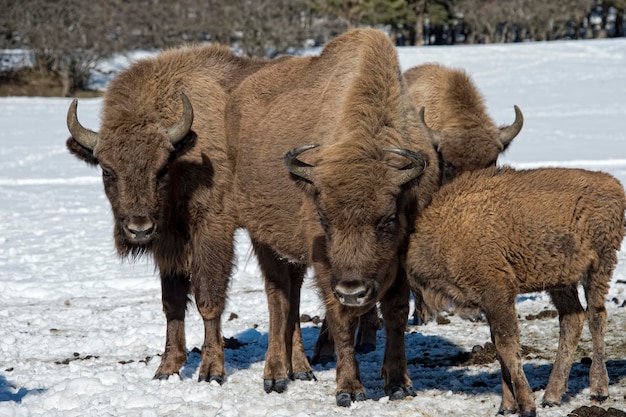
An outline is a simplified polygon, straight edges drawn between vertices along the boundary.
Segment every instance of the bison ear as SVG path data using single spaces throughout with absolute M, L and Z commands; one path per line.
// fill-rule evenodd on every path
M 70 153 L 72 153 L 74 156 L 90 165 L 95 166 L 99 163 L 97 159 L 94 155 L 92 150 L 85 147 L 78 143 L 73 137 L 69 137 L 66 142 L 66 146 Z
M 177 142 L 174 146 L 174 151 L 171 152 L 170 159 L 172 160 L 176 159 L 183 155 L 192 149 L 196 145 L 197 141 L 197 134 L 191 129 L 184 138 Z

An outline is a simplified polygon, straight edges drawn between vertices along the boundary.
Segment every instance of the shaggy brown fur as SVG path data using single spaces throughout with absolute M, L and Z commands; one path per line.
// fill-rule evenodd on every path
M 415 223 L 416 230 L 410 241 L 406 267 L 412 288 L 424 291 L 425 302 L 433 312 L 444 302 L 452 301 L 456 305 L 481 309 L 486 315 L 502 368 L 502 396 L 501 413 L 519 412 L 522 416 L 535 416 L 536 408 L 533 395 L 522 369 L 515 301 L 518 294 L 547 290 L 559 312 L 560 334 L 558 350 L 543 401 L 545 405 L 558 404 L 566 390 L 570 367 L 581 334 L 585 313 L 577 296 L 577 285 L 582 283 L 587 301 L 587 314 L 594 350 L 590 376 L 590 391 L 592 396 L 602 400 L 608 396 L 608 380 L 604 355 L 604 336 L 606 328 L 605 297 L 624 234 L 626 201 L 622 185 L 608 174 L 575 169 L 550 168 L 520 171 L 509 168 L 492 168 L 462 175 L 451 183 L 442 187 Z M 438 294 L 434 299 L 427 294 Z
M 115 244 L 120 257 L 134 257 L 148 252 L 152 255 L 161 277 L 163 307 L 167 322 L 165 350 L 154 378 L 165 378 L 177 372 L 186 361 L 184 322 L 188 294 L 192 292 L 205 325 L 205 336 L 198 380 L 216 380 L 221 383 L 224 376 L 224 353 L 220 325 L 233 258 L 233 234 L 236 227 L 231 197 L 232 175 L 227 157 L 224 113 L 229 92 L 245 77 L 265 65 L 265 61 L 245 59 L 234 56 L 228 48 L 218 46 L 198 47 L 190 46 L 166 51 L 154 58 L 140 61 L 118 75 L 108 88 L 104 97 L 102 121 L 99 133 L 89 132 L 68 121 L 72 135 L 84 138 L 96 138 L 95 146 L 80 144 L 71 136 L 67 142 L 68 149 L 80 159 L 102 168 L 104 188 L 113 210 Z M 191 130 L 183 131 L 184 138 L 173 145 L 167 137 L 168 128 L 182 117 L 181 91 L 187 96 L 195 113 Z
M 495 166 L 498 156 L 507 149 L 513 139 L 519 132 L 523 123 L 521 112 L 516 108 L 517 119 L 513 126 L 498 128 L 487 113 L 484 99 L 471 79 L 463 70 L 449 68 L 438 64 L 425 64 L 408 69 L 404 74 L 410 92 L 418 110 L 424 107 L 424 118 L 434 146 L 438 153 L 442 179 L 442 183 L 446 183 L 464 172 Z M 377 310 L 373 309 L 361 317 L 358 330 L 356 349 L 365 352 L 374 350 L 376 345 L 376 332 L 380 327 Z M 334 355 L 333 343 L 324 323 L 317 341 L 312 359 L 313 363 L 324 363 L 332 359 Z M 421 315 L 421 294 L 414 292 L 415 304 L 415 319 Z
M 504 152 L 523 126 L 523 116 L 515 105 L 516 121 L 510 126 L 498 128 L 487 112 L 483 97 L 469 76 L 463 70 L 450 68 L 438 64 L 430 63 L 411 68 L 404 73 L 409 89 L 418 109 L 424 108 L 424 121 L 431 130 L 433 142 L 442 162 L 442 182 L 447 183 L 463 172 L 494 166 L 500 153 Z
M 327 308 L 327 317 L 337 350 L 337 404 L 345 406 L 365 398 L 354 350 L 355 319 L 380 300 L 388 337 L 382 373 L 387 391 L 397 399 L 413 392 L 407 370 L 403 334 L 407 319 L 409 290 L 401 265 L 410 225 L 418 211 L 429 202 L 431 194 L 438 188 L 439 174 L 435 152 L 420 128 L 417 112 L 402 78 L 395 47 L 381 31 L 367 29 L 351 31 L 329 42 L 319 57 L 292 58 L 248 77 L 234 93 L 228 115 L 230 155 L 235 167 L 235 185 L 240 224 L 248 230 L 265 278 L 270 314 L 270 338 L 264 375 L 266 390 L 282 391 L 289 375 L 311 372 L 302 348 L 298 321 L 300 289 L 306 267 L 314 266 L 318 286 Z M 419 152 L 427 164 L 418 178 L 402 185 L 410 161 L 386 148 L 401 148 Z M 283 166 L 283 154 L 308 143 L 320 145 L 291 162 L 291 174 Z

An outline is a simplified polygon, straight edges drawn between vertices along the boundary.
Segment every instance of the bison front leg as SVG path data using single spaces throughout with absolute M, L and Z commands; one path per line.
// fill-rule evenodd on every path
M 331 336 L 334 341 L 337 359 L 336 374 L 337 389 L 336 390 L 336 402 L 338 406 L 349 407 L 352 401 L 362 401 L 366 399 L 366 394 L 360 378 L 360 372 L 356 358 L 354 343 L 354 336 L 358 319 L 358 314 L 363 312 L 340 305 L 331 294 L 330 297 L 326 297 L 327 302 L 326 305 L 327 312 L 326 317 Z
M 162 303 L 167 325 L 165 349 L 161 359 L 161 363 L 156 372 L 154 378 L 157 379 L 166 379 L 171 375 L 177 373 L 187 360 L 186 352 L 184 323 L 186 307 L 190 286 L 189 277 L 185 275 L 169 273 L 164 272 L 160 267 L 161 275 Z
M 410 288 L 407 281 L 402 275 L 388 291 L 381 301 L 381 308 L 386 335 L 386 342 L 384 358 L 381 374 L 385 382 L 385 391 L 391 400 L 403 399 L 409 396 L 415 396 L 416 393 L 412 386 L 412 382 L 409 377 L 406 356 L 404 334 L 408 320 Z
M 265 290 L 268 302 L 269 317 L 270 321 L 269 328 L 268 346 L 263 377 L 264 381 L 264 390 L 268 393 L 273 392 L 285 392 L 289 379 L 289 362 L 292 340 L 286 338 L 294 330 L 289 331 L 290 325 L 291 280 L 288 264 L 284 261 L 270 248 L 253 240 L 252 244 L 264 277 Z
M 492 338 L 501 367 L 502 391 L 502 402 L 498 414 L 513 414 L 517 412 L 521 417 L 536 417 L 536 410 L 533 393 L 530 388 L 522 367 L 521 356 L 521 348 L 519 342 L 519 330 L 515 306 L 515 295 L 513 294 L 509 297 L 498 297 L 489 295 L 506 293 L 506 289 L 497 288 L 485 296 L 490 300 L 486 302 L 484 310 L 490 326 Z M 500 282 L 509 282 L 505 279 Z
M 233 239 L 234 229 L 217 230 L 213 229 L 211 234 L 196 237 L 192 267 L 191 285 L 195 298 L 197 308 L 203 320 L 205 331 L 198 380 L 202 381 L 223 383 L 225 374 L 224 367 L 224 349 L 221 331 L 221 317 L 224 310 L 234 255 Z M 227 225 L 227 220 L 213 222 L 214 224 Z

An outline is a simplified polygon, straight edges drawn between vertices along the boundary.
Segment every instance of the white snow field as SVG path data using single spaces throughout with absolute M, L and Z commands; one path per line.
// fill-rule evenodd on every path
M 2 97 L 0 101 L 0 416 L 225 416 L 419 416 L 430 417 L 451 416 L 482 417 L 496 415 L 500 400 L 499 364 L 469 365 L 455 359 L 490 340 L 486 322 L 471 322 L 449 314 L 450 324 L 409 325 L 406 334 L 408 366 L 418 396 L 391 403 L 385 395 L 379 372 L 383 356 L 384 332 L 380 330 L 377 351 L 357 356 L 369 400 L 342 409 L 335 405 L 335 363 L 314 367 L 318 382 L 293 381 L 284 394 L 265 394 L 261 383 L 267 342 L 268 314 L 261 276 L 244 232 L 238 235 L 238 259 L 223 320 L 223 336 L 237 338 L 244 346 L 226 350 L 227 379 L 222 386 L 196 382 L 199 354 L 192 351 L 180 375 L 165 381 L 152 380 L 165 340 L 165 321 L 161 308 L 159 279 L 149 259 L 134 264 L 117 259 L 113 247 L 111 210 L 102 188 L 100 172 L 69 155 L 64 143 L 69 134 L 64 120 L 71 99 Z M 525 126 L 500 162 L 518 167 L 561 166 L 607 171 L 626 184 L 626 39 L 413 48 L 398 49 L 403 68 L 433 61 L 466 69 L 486 97 L 489 112 L 498 124 L 509 124 L 514 118 L 513 104 L 519 105 L 525 116 Z M 523 345 L 534 348 L 522 360 L 539 405 L 557 345 L 558 319 L 526 319 L 552 308 L 545 293 L 521 296 L 517 302 Z M 607 365 L 610 377 L 610 399 L 601 406 L 626 410 L 626 248 L 624 244 L 608 295 Z M 563 406 L 537 409 L 540 417 L 563 417 L 578 406 L 589 405 L 588 362 L 591 352 L 590 336 L 586 326 L 571 373 L 568 393 Z M 81 99 L 79 109 L 80 122 L 97 131 L 101 99 Z M 202 345 L 203 329 L 199 314 L 191 304 L 187 318 L 188 350 Z M 324 312 L 310 277 L 303 290 L 301 313 L 322 317 Z M 302 324 L 307 353 L 311 355 L 320 325 Z

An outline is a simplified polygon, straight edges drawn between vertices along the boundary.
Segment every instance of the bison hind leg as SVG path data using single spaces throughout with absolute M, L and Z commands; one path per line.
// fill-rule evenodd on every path
M 335 354 L 334 343 L 329 331 L 326 319 L 324 319 L 318 336 L 311 361 L 313 365 L 320 364 L 324 366 L 335 361 Z
M 587 302 L 587 319 L 593 346 L 593 351 L 592 360 L 589 377 L 590 389 L 590 398 L 596 402 L 601 402 L 607 399 L 609 395 L 609 381 L 608 374 L 605 362 L 605 336 L 607 325 L 607 311 L 605 305 L 605 299 L 609 289 L 609 283 L 613 269 L 617 261 L 615 252 L 610 252 L 601 259 L 598 268 L 590 268 L 587 277 L 583 281 L 583 285 Z
M 198 380 L 198 382 L 210 382 L 208 383 L 214 382 L 219 383 L 217 384 L 222 385 L 225 379 L 223 375 L 219 376 L 218 376 L 199 375 Z
M 316 381 L 318 380 L 313 372 L 314 371 L 300 371 L 298 372 L 294 372 L 293 377 L 294 380 Z
M 357 332 L 355 350 L 358 353 L 368 353 L 376 350 L 377 332 L 381 327 L 380 320 L 378 314 L 378 310 L 375 306 L 359 317 L 359 322 Z
M 404 386 L 402 387 L 391 387 L 385 390 L 386 395 L 388 395 L 391 401 L 400 400 L 404 399 L 407 397 L 415 397 L 417 394 L 416 390 L 411 386 Z
M 580 339 L 584 323 L 584 310 L 579 300 L 577 286 L 573 285 L 560 289 L 548 291 L 552 301 L 558 312 L 560 329 L 558 346 L 556 356 L 542 402 L 543 407 L 561 405 L 561 399 L 567 390 L 567 383 L 574 354 Z

